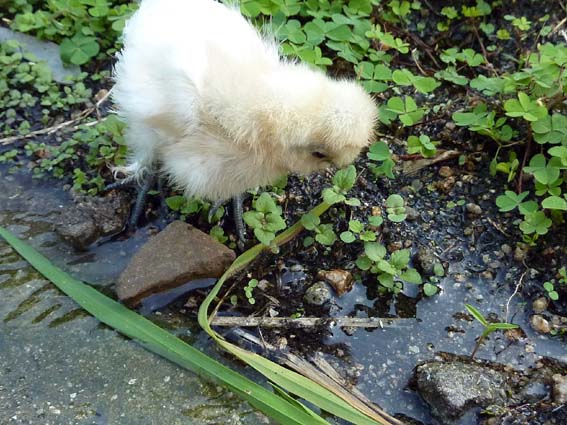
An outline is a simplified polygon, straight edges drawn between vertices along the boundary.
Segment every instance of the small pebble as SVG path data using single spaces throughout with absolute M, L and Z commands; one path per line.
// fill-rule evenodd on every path
M 416 179 L 411 182 L 411 184 L 412 188 L 417 192 L 423 188 L 423 183 L 421 180 L 417 179 Z
M 521 329 L 520 328 L 516 328 L 514 329 L 509 329 L 504 331 L 504 333 L 508 340 L 513 341 L 515 342 L 520 340 L 524 335 Z
M 550 321 L 553 326 L 559 326 L 561 323 L 561 317 L 557 315 L 552 315 Z
M 514 260 L 519 262 L 523 262 L 525 259 L 527 255 L 527 250 L 525 250 L 518 246 L 518 247 L 515 248 L 514 253 Z
M 352 290 L 354 281 L 351 273 L 347 271 L 338 269 L 328 271 L 322 270 L 318 272 L 317 277 L 324 280 L 326 282 L 331 285 L 339 297 Z
M 452 176 L 454 173 L 452 168 L 448 166 L 441 166 L 439 170 L 439 175 L 444 178 Z
M 103 88 L 98 91 L 94 97 L 94 100 L 98 102 L 105 98 L 108 94 L 108 90 Z
M 532 328 L 538 332 L 543 334 L 547 334 L 551 332 L 551 327 L 549 323 L 543 316 L 537 314 L 532 316 L 530 320 Z
M 256 287 L 260 290 L 264 292 L 268 291 L 268 290 L 271 285 L 269 281 L 265 279 L 261 279 Z
M 454 278 L 455 282 L 465 282 L 466 280 L 466 276 L 462 274 L 458 273 L 453 275 L 453 280 Z
M 512 249 L 510 245 L 506 244 L 503 244 L 501 247 L 501 251 L 506 255 L 508 255 L 512 253 Z
M 420 349 L 419 347 L 414 345 L 410 345 L 408 348 L 408 351 L 412 354 L 418 354 L 420 353 Z
M 547 310 L 548 304 L 549 303 L 546 297 L 540 297 L 536 299 L 535 299 L 532 304 L 532 308 L 534 312 L 539 314 L 544 312 Z
M 430 276 L 434 274 L 434 269 L 435 265 L 438 261 L 434 254 L 432 249 L 430 248 L 421 247 L 418 251 L 416 255 L 415 260 L 416 265 L 426 276 Z
M 466 210 L 473 215 L 480 215 L 482 214 L 482 210 L 480 206 L 474 203 L 467 203 L 466 206 Z
M 409 221 L 413 221 L 417 219 L 419 216 L 419 214 L 417 210 L 411 207 L 406 207 L 407 220 Z
M 445 193 L 449 193 L 452 189 L 455 184 L 456 180 L 454 176 L 450 176 L 441 181 L 437 182 L 436 186 L 441 192 Z
M 400 241 L 395 241 L 388 244 L 388 251 L 391 252 L 393 252 L 402 249 L 403 245 L 404 244 Z
M 495 270 L 499 269 L 501 267 L 501 263 L 498 261 L 493 261 L 489 263 L 488 266 L 490 269 Z

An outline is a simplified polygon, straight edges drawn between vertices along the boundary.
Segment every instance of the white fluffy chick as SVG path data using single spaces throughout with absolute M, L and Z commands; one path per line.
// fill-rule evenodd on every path
M 125 137 L 131 155 L 129 165 L 116 169 L 132 179 L 143 177 L 146 172 L 162 171 L 189 196 L 196 196 L 210 200 L 228 199 L 254 187 L 266 185 L 291 172 L 306 174 L 333 164 L 342 167 L 352 162 L 371 139 L 377 115 L 376 105 L 367 93 L 353 81 L 331 79 L 318 70 L 281 58 L 277 45 L 269 37 L 261 35 L 237 10 L 211 0 L 143 0 L 139 9 L 127 23 L 124 33 L 124 47 L 115 68 L 114 100 L 128 127 Z

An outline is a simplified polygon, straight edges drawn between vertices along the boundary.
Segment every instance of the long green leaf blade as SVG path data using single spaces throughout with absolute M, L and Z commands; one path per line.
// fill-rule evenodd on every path
M 286 425 L 304 425 L 314 423 L 314 413 L 309 411 L 304 406 L 300 407 L 291 403 L 207 356 L 203 353 L 141 316 L 102 294 L 95 289 L 72 277 L 52 264 L 45 257 L 4 228 L 0 227 L 0 235 L 25 259 L 36 269 L 83 308 L 99 320 L 127 336 L 136 340 L 147 349 L 185 368 L 221 383 L 267 415 Z M 321 423 L 328 424 L 321 419 Z

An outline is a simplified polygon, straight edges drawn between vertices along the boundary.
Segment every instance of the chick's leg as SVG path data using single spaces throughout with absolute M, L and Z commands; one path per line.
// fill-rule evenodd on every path
M 123 175 L 125 179 L 107 186 L 104 191 L 129 187 L 134 187 L 136 191 L 136 199 L 132 209 L 128 225 L 128 229 L 134 229 L 137 225 L 146 203 L 147 194 L 156 181 L 156 170 L 159 168 L 156 163 L 156 148 L 160 143 L 154 130 L 142 121 L 138 120 L 131 120 L 124 135 L 129 154 L 128 164 L 111 168 L 116 179 L 118 175 Z
M 155 176 L 152 172 L 146 176 L 146 177 L 142 183 L 137 189 L 137 193 L 136 200 L 133 207 L 128 225 L 129 228 L 132 229 L 136 228 L 140 217 L 145 206 L 148 193 L 155 181 Z
M 241 194 L 232 198 L 233 215 L 233 219 L 235 224 L 236 231 L 239 241 L 245 242 L 246 238 L 246 234 L 245 229 L 243 218 L 243 195 Z
M 107 185 L 103 191 L 107 192 L 111 190 L 122 190 L 134 187 L 136 191 L 136 199 L 133 206 L 128 223 L 127 228 L 132 229 L 136 228 L 138 222 L 145 205 L 148 192 L 154 184 L 156 179 L 155 174 L 151 173 L 147 173 L 142 180 L 138 182 L 132 179 L 126 179 Z
M 235 224 L 236 233 L 239 240 L 242 243 L 246 241 L 246 236 L 245 227 L 243 219 L 243 200 L 244 198 L 242 194 L 232 197 L 232 208 L 233 220 Z M 224 200 L 216 200 L 212 205 L 208 213 L 208 219 L 210 223 L 220 207 L 227 202 Z

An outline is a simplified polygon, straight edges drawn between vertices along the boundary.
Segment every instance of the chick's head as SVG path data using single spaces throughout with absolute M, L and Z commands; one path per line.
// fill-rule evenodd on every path
M 292 80 L 296 80 L 293 92 L 286 95 L 287 104 L 285 108 L 289 113 L 279 121 L 280 129 L 276 133 L 276 138 L 283 149 L 282 159 L 288 171 L 301 174 L 305 174 L 334 165 L 338 167 L 343 167 L 353 162 L 363 148 L 369 144 L 373 136 L 373 130 L 377 120 L 377 108 L 371 97 L 355 82 L 344 80 L 334 80 L 318 72 L 305 68 L 301 68 L 293 74 Z

